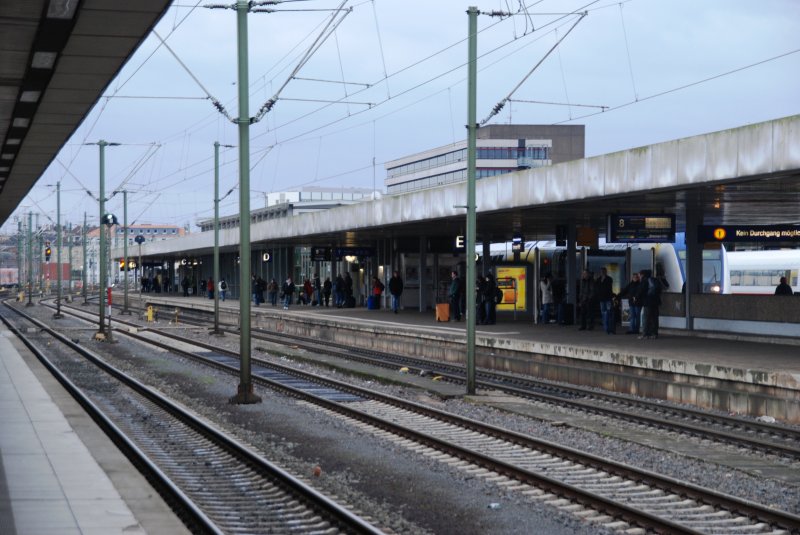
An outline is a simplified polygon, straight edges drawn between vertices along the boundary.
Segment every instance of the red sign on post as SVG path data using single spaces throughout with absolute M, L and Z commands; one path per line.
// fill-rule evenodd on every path
M 110 307 L 111 307 L 112 303 L 112 289 L 111 287 L 107 287 L 107 306 Z

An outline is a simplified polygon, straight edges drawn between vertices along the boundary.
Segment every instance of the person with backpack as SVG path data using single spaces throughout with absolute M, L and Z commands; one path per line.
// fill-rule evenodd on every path
M 218 289 L 220 298 L 223 302 L 226 300 L 226 296 L 228 287 L 226 282 L 223 277 L 219 282 L 218 285 Z

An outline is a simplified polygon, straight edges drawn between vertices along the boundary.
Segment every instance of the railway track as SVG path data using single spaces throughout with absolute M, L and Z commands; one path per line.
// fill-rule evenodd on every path
M 520 493 L 553 503 L 566 509 L 577 509 L 579 513 L 609 528 L 649 530 L 662 533 L 800 533 L 800 517 L 558 445 L 481 423 L 417 404 L 259 359 L 252 359 L 253 382 L 282 392 L 304 401 L 318 410 L 334 415 L 399 445 Z M 214 366 L 238 375 L 238 355 L 232 351 L 153 329 L 130 336 Z
M 477 369 L 476 382 L 478 388 L 499 391 L 556 407 L 563 407 L 656 429 L 682 434 L 793 460 L 800 461 L 800 429 L 663 403 L 626 395 L 558 383 L 483 369 Z M 287 344 L 314 352 L 327 354 L 354 361 L 386 368 L 408 367 L 411 373 L 430 373 L 456 384 L 466 384 L 466 374 L 463 366 L 388 353 L 361 349 L 327 340 L 322 343 L 317 340 L 296 335 L 285 335 L 252 328 L 251 335 L 254 339 L 280 344 Z M 182 315 L 182 320 L 195 325 L 208 325 L 208 317 L 196 314 Z M 225 325 L 223 331 L 235 334 L 235 326 Z
M 38 320 L 13 307 L 18 315 L 36 327 L 39 339 L 44 334 L 66 348 L 70 355 L 57 357 L 57 364 L 40 350 L 39 345 L 3 315 L 3 321 L 37 356 L 125 452 L 173 507 L 191 530 L 201 533 L 382 533 L 377 528 L 261 457 L 249 448 L 198 419 L 163 396 L 104 362 L 100 356 L 75 343 Z M 100 380 L 96 372 L 98 368 L 105 372 Z

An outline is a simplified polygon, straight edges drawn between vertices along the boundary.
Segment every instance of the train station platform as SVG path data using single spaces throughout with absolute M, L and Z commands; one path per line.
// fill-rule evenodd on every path
M 6 329 L 0 325 L 0 533 L 7 535 L 171 534 L 189 533 L 156 492 L 35 357 Z
M 780 421 L 800 424 L 800 348 L 789 339 L 776 343 L 753 340 L 712 338 L 680 331 L 663 330 L 656 340 L 639 339 L 619 328 L 616 335 L 606 335 L 599 326 L 590 331 L 578 331 L 577 326 L 535 325 L 529 320 L 500 314 L 496 325 L 476 326 L 476 363 L 481 367 L 531 375 L 555 381 L 593 386 L 619 392 L 668 400 L 749 416 L 771 416 Z M 263 304 L 252 308 L 252 326 L 259 328 L 344 343 L 361 348 L 388 351 L 454 363 L 465 363 L 466 322 L 436 323 L 434 311 L 403 310 L 397 315 L 388 310 L 346 309 L 294 305 L 288 310 Z M 213 311 L 213 301 L 199 296 L 187 298 L 162 294 L 143 294 L 141 300 L 135 294 L 130 297 L 132 306 L 148 303 L 161 310 L 161 319 L 174 316 L 174 309 Z M 239 301 L 229 299 L 220 303 L 221 321 L 235 324 L 238 320 Z

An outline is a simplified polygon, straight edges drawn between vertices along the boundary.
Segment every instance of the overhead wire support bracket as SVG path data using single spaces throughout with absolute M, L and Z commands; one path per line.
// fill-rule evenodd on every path
M 579 17 L 569 29 L 545 54 L 523 78 L 509 93 L 506 97 L 505 97 L 493 107 L 492 112 L 479 124 L 484 125 L 502 110 L 505 105 L 510 99 L 512 95 L 516 92 L 533 73 L 561 43 L 582 20 L 589 14 L 585 11 L 580 13 Z
M 603 105 L 593 105 L 583 104 L 567 103 L 563 103 L 548 101 L 529 100 L 521 99 L 516 99 L 508 98 L 507 101 L 510 102 L 537 104 L 564 106 L 584 107 L 593 108 L 598 108 L 604 111 L 610 108 L 609 106 Z

